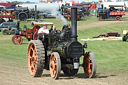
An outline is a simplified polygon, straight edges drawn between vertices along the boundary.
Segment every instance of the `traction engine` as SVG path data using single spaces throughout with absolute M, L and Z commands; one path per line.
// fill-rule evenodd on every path
M 42 25 L 44 23 L 32 22 L 33 28 L 34 29 L 30 29 L 26 28 L 25 30 L 21 30 L 19 26 L 20 24 L 20 23 L 18 20 L 17 26 L 17 30 L 15 34 L 12 38 L 12 42 L 16 45 L 20 45 L 23 41 L 22 36 L 26 37 L 28 40 L 28 41 L 36 39 L 36 35 L 35 35 L 39 29 Z M 35 23 L 36 23 L 36 24 L 35 25 Z
M 51 33 L 47 35 L 48 34 L 38 34 L 38 40 L 32 40 L 29 42 L 27 54 L 27 60 L 28 68 L 30 75 L 34 77 L 41 77 L 44 69 L 49 70 L 50 70 L 51 77 L 54 79 L 58 79 L 62 70 L 64 74 L 68 76 L 72 76 L 76 75 L 78 71 L 80 66 L 82 66 L 84 71 L 85 76 L 89 77 L 90 78 L 94 77 L 96 73 L 96 60 L 94 55 L 91 51 L 87 52 L 86 53 L 84 48 L 88 47 L 87 46 L 86 42 L 83 46 L 77 39 L 77 9 L 76 7 L 72 7 L 71 10 L 71 19 L 72 27 L 71 29 L 68 25 L 64 25 L 61 31 L 57 31 L 56 33 Z M 80 65 L 80 59 L 83 55 L 84 56 L 82 65 L 81 63 Z

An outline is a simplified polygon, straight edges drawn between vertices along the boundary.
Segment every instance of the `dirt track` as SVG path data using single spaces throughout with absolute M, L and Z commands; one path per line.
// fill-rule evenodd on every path
M 67 77 L 63 75 L 63 72 L 60 73 L 62 73 L 59 79 L 60 80 L 54 80 L 50 77 L 49 72 L 49 71 L 44 70 L 44 75 L 41 77 L 37 78 L 33 78 L 33 77 L 29 75 L 27 68 L 26 62 L 18 62 L 14 61 L 16 62 L 5 60 L 7 61 L 0 59 L 1 63 L 0 61 L 0 85 L 127 85 L 128 83 L 128 73 L 127 69 L 105 69 L 97 68 L 97 73 L 96 78 L 90 79 L 84 77 L 86 76 L 84 76 L 82 68 L 80 68 L 80 70 L 78 74 L 74 77 Z

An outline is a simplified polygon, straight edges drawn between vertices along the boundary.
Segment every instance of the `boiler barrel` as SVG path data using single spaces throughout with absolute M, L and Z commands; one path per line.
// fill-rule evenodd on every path
M 21 4 L 18 6 L 27 7 L 28 7 L 29 11 L 30 10 L 34 9 L 35 11 L 35 5 L 37 5 L 37 11 L 42 12 L 48 12 L 48 13 L 54 10 L 59 10 L 60 9 L 60 5 L 56 3 L 41 3 L 37 4 Z
M 20 21 L 17 21 L 17 30 L 21 29 L 20 28 Z

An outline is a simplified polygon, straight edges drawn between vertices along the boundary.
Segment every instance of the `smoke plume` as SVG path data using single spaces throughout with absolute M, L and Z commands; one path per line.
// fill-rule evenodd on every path
M 62 16 L 60 12 L 56 10 L 52 10 L 52 12 L 50 13 L 52 13 L 55 18 L 56 16 L 56 19 L 61 20 L 64 24 L 65 26 L 67 24 L 67 20 L 65 19 L 63 15 Z

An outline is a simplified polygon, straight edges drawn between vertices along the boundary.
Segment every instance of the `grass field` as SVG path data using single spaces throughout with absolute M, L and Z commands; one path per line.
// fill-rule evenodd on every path
M 91 51 L 95 54 L 97 65 L 97 76 L 101 75 L 99 74 L 106 75 L 125 75 L 126 79 L 127 81 L 128 77 L 127 78 L 126 76 L 128 76 L 128 42 L 118 41 L 87 41 L 88 46 L 87 51 Z M 111 19 L 106 21 L 97 21 L 96 17 L 94 16 L 85 17 L 80 21 L 78 21 L 78 28 L 81 28 L 82 26 L 82 29 L 78 29 L 78 39 L 83 45 L 84 41 L 79 40 L 81 39 L 84 39 L 91 38 L 100 34 L 104 34 L 107 32 L 119 32 L 121 35 L 122 37 L 122 32 L 121 28 L 124 29 L 128 29 L 128 21 L 127 17 L 128 15 L 124 16 L 126 17 L 123 17 L 122 21 L 112 21 Z M 22 64 L 18 66 L 25 65 L 26 65 L 26 58 L 28 41 L 24 38 L 23 39 L 23 44 L 21 45 L 14 45 L 11 40 L 12 36 L 13 35 L 2 35 L 0 32 L 0 61 L 5 62 L 3 61 L 10 62 L 22 62 Z M 56 27 L 61 30 L 63 23 L 53 18 L 51 19 L 44 19 L 41 21 L 48 22 L 53 22 Z M 22 29 L 24 25 L 26 25 L 30 28 L 31 28 L 30 23 L 31 20 L 28 20 L 28 22 L 21 22 L 21 27 Z M 96 24 L 96 26 L 94 27 L 92 27 L 89 25 L 93 25 Z M 101 25 L 97 25 L 96 23 L 101 23 Z M 126 84 L 128 83 L 124 81 L 125 82 L 121 85 Z M 111 22 L 117 22 L 112 24 L 111 23 Z M 67 22 L 70 23 L 70 21 Z M 90 26 L 90 27 L 86 27 L 89 26 Z M 81 60 L 82 62 L 82 57 Z M 108 82 L 107 84 L 109 84 Z M 102 24 L 103 23 L 105 24 Z M 99 80 L 100 82 L 100 79 Z

